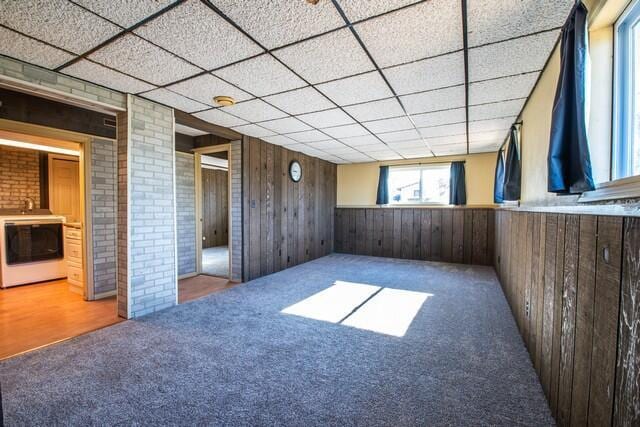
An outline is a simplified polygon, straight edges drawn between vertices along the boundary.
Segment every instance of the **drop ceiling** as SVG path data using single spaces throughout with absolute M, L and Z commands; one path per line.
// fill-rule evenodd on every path
M 136 94 L 248 135 L 339 164 L 495 151 L 503 143 L 509 127 L 520 112 L 552 50 L 574 0 L 321 0 L 314 6 L 303 0 L 186 0 L 75 0 L 3 1 L 0 10 L 0 54 L 124 92 Z M 216 95 L 232 95 L 238 103 L 229 107 L 216 107 L 212 99 Z

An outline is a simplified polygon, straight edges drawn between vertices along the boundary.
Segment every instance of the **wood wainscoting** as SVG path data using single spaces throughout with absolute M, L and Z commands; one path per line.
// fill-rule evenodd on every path
M 335 164 L 296 152 L 245 135 L 242 142 L 243 244 L 243 280 L 247 281 L 333 253 L 333 214 L 336 203 L 336 177 L 337 169 Z M 296 183 L 289 176 L 289 163 L 295 159 L 302 165 L 302 179 Z
M 494 208 L 453 207 L 410 207 L 386 208 L 335 208 L 335 251 L 341 253 L 446 262 L 487 265 L 493 265 Z
M 558 425 L 640 425 L 640 307 L 640 218 L 499 210 L 495 218 L 496 240 L 495 268 Z

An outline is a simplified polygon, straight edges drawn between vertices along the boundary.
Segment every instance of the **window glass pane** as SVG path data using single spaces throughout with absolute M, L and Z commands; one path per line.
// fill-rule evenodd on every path
M 632 37 L 633 55 L 632 62 L 633 66 L 632 87 L 633 89 L 631 118 L 632 122 L 631 137 L 630 143 L 632 144 L 630 152 L 632 157 L 632 175 L 640 175 L 640 26 L 637 21 L 633 28 Z
M 389 173 L 389 183 L 390 203 L 400 204 L 404 203 L 409 204 L 448 204 L 449 200 L 449 185 L 450 165 L 445 165 L 424 166 L 416 167 L 391 167 Z

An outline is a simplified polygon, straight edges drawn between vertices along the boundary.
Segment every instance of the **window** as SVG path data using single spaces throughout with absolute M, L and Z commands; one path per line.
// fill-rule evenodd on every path
M 640 0 L 634 0 L 620 17 L 615 28 L 615 85 L 614 138 L 613 171 L 614 179 L 640 175 Z
M 389 168 L 389 180 L 388 180 L 390 200 L 390 204 L 449 204 L 449 198 L 450 164 L 439 164 L 437 165 L 405 166 L 397 166 Z

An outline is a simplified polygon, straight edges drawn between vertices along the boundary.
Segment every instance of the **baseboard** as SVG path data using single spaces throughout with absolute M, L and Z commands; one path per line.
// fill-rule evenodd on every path
M 94 294 L 94 300 L 102 299 L 105 298 L 117 295 L 117 289 L 114 289 L 114 290 L 96 294 Z
M 178 280 L 186 279 L 189 278 L 197 276 L 199 274 L 196 272 L 190 272 L 192 273 L 188 273 L 178 276 Z

